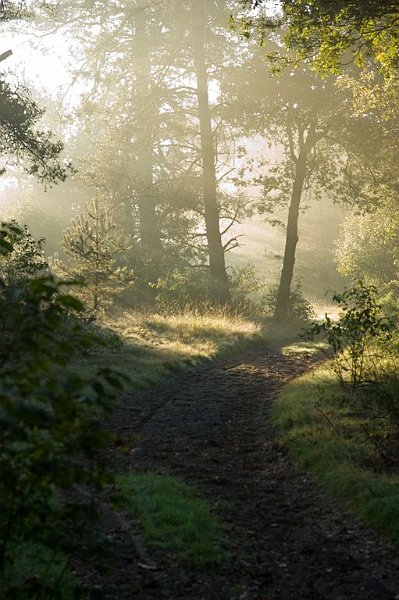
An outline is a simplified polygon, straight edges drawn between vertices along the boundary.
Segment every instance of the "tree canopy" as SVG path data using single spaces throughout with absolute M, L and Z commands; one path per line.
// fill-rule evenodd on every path
M 36 130 L 36 125 L 44 112 L 31 97 L 29 91 L 21 85 L 13 86 L 3 79 L 0 73 L 0 131 L 1 135 L 0 152 L 2 159 L 5 163 L 2 169 L 3 173 L 6 165 L 20 162 L 28 173 L 33 175 L 41 181 L 58 181 L 66 179 L 69 164 L 61 165 L 58 158 L 63 146 L 61 142 L 54 139 L 51 132 Z
M 391 77 L 397 72 L 399 61 L 399 7 L 397 2 L 389 0 L 382 1 L 370 0 L 366 2 L 335 0 L 313 0 L 309 1 L 297 0 L 280 0 L 275 8 L 274 17 L 262 20 L 260 26 L 266 29 L 272 27 L 282 27 L 284 31 L 284 41 L 288 49 L 294 52 L 297 59 L 311 59 L 313 68 L 324 73 L 340 73 L 345 66 L 353 62 L 362 67 L 371 62 L 376 66 L 384 77 Z M 247 7 L 256 9 L 261 12 L 268 10 L 270 4 L 264 0 L 244 0 L 243 4 Z

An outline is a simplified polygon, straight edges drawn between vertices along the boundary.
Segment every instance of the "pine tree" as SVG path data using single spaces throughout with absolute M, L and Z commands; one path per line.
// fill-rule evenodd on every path
M 123 255 L 129 248 L 129 241 L 126 235 L 116 228 L 109 211 L 103 206 L 98 196 L 86 205 L 86 210 L 76 218 L 72 220 L 72 225 L 64 231 L 62 245 L 71 260 L 70 264 L 64 264 L 57 260 L 54 267 L 65 275 L 83 283 L 82 287 L 78 292 L 93 314 L 97 315 L 112 303 L 112 298 L 133 283 L 133 272 L 127 266 L 123 266 Z

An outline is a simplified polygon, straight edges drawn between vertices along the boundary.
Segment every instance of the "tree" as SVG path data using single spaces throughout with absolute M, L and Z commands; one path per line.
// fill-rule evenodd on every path
M 220 190 L 220 181 L 231 166 L 226 166 L 227 129 L 223 125 L 222 105 L 209 96 L 209 88 L 217 89 L 222 72 L 221 64 L 229 46 L 235 49 L 231 33 L 222 28 L 227 19 L 227 3 L 220 1 L 209 4 L 190 0 L 185 2 L 134 2 L 110 2 L 99 12 L 97 4 L 90 7 L 84 2 L 60 5 L 60 18 L 80 40 L 82 68 L 76 69 L 91 88 L 79 114 L 90 112 L 87 128 L 95 122 L 109 133 L 101 142 L 103 158 L 100 169 L 93 160 L 93 180 L 107 184 L 113 202 L 117 188 L 118 201 L 123 206 L 125 227 L 129 225 L 140 246 L 135 256 L 142 258 L 142 265 L 135 267 L 136 276 L 146 279 L 152 291 L 158 278 L 164 275 L 167 253 L 180 247 L 180 260 L 187 265 L 186 255 L 195 256 L 194 263 L 200 264 L 205 246 L 209 259 L 209 268 L 215 283 L 215 300 L 225 302 L 228 298 L 228 280 L 223 253 L 232 245 L 222 236 L 227 226 L 224 220 L 229 214 L 234 221 L 238 213 L 235 207 L 227 207 L 227 195 Z M 76 32 L 72 14 L 78 23 L 84 20 L 84 28 Z M 116 152 L 110 161 L 109 143 Z M 169 243 L 178 234 L 183 242 Z M 123 89 L 115 84 L 123 80 Z M 115 54 L 116 39 L 119 50 Z
M 353 60 L 361 67 L 372 62 L 384 77 L 397 76 L 399 48 L 399 6 L 395 0 L 371 0 L 367 2 L 336 0 L 314 0 L 306 1 L 280 0 L 278 16 L 259 22 L 265 33 L 267 27 L 279 27 L 283 29 L 283 39 L 287 48 L 294 52 L 294 58 L 298 60 L 312 59 L 312 68 L 320 72 L 338 74 Z M 242 4 L 247 7 L 264 10 L 267 4 L 266 0 L 243 0 Z
M 117 222 L 134 241 L 130 257 L 138 282 L 146 293 L 146 303 L 154 299 L 157 281 L 171 267 L 168 261 L 184 261 L 194 253 L 180 242 L 189 238 L 188 231 L 197 227 L 198 217 L 194 223 L 192 207 L 192 194 L 182 189 L 181 156 L 177 150 L 176 137 L 181 136 L 185 125 L 183 113 L 175 110 L 181 88 L 173 89 L 169 83 L 176 80 L 175 64 L 177 51 L 172 42 L 174 31 L 167 3 L 109 2 L 105 8 L 83 2 L 66 3 L 59 7 L 58 19 L 79 42 L 76 76 L 85 80 L 88 91 L 77 115 L 82 129 L 90 139 L 87 151 L 79 157 L 84 165 L 81 174 L 87 183 L 102 195 L 107 195 Z M 70 22 L 71 14 L 75 18 L 84 20 L 84 27 L 76 28 L 76 21 Z M 115 39 L 118 45 L 118 53 L 115 53 Z M 115 84 L 123 80 L 123 87 Z
M 4 174 L 7 165 L 22 164 L 26 172 L 44 182 L 52 182 L 63 181 L 71 170 L 69 163 L 61 165 L 58 159 L 64 145 L 59 141 L 55 141 L 51 132 L 41 131 L 36 128 L 37 123 L 45 112 L 32 99 L 28 90 L 20 85 L 12 86 L 0 76 L 0 132 L 1 136 L 0 151 L 4 164 L 1 170 Z
M 345 189 L 341 174 L 344 163 L 344 149 L 340 143 L 340 137 L 349 125 L 348 112 L 350 104 L 346 94 L 338 90 L 331 79 L 324 81 L 304 67 L 280 73 L 279 77 L 271 77 L 264 59 L 264 54 L 261 50 L 255 56 L 244 82 L 240 73 L 231 73 L 228 85 L 233 87 L 229 94 L 236 93 L 237 103 L 232 115 L 240 112 L 246 114 L 243 132 L 261 135 L 269 147 L 269 158 L 265 157 L 263 169 L 267 169 L 266 174 L 258 176 L 255 181 L 263 187 L 263 197 L 258 203 L 259 212 L 268 215 L 274 213 L 277 207 L 288 207 L 284 256 L 275 309 L 275 320 L 286 321 L 289 310 L 289 299 L 294 270 L 296 251 L 299 235 L 299 219 L 305 193 L 320 200 L 326 193 L 336 201 L 345 198 Z
M 336 242 L 335 251 L 339 272 L 348 277 L 355 279 L 361 277 L 367 284 L 371 284 L 377 287 L 380 297 L 385 304 L 397 306 L 399 293 L 399 218 L 397 206 L 382 205 L 374 212 L 361 215 L 357 214 L 349 215 L 343 225 L 341 233 Z
M 259 31 L 266 56 L 285 79 L 287 75 L 295 79 L 296 72 L 314 70 L 325 77 L 332 96 L 338 98 L 343 91 L 348 99 L 352 94 L 352 106 L 345 100 L 340 110 L 341 125 L 331 114 L 328 137 L 330 148 L 318 140 L 316 149 L 329 153 L 332 146 L 338 149 L 338 160 L 330 153 L 331 162 L 324 160 L 323 169 L 318 170 L 325 182 L 324 187 L 334 198 L 352 202 L 359 210 L 372 209 L 382 185 L 392 188 L 396 177 L 395 155 L 388 131 L 397 128 L 398 85 L 397 70 L 399 10 L 395 2 L 370 2 L 366 3 L 337 1 L 325 2 L 321 0 L 295 2 L 282 0 L 274 13 L 270 11 L 270 4 L 262 0 L 242 1 L 244 7 L 252 9 L 241 19 L 241 31 L 247 38 Z M 308 154 L 306 147 L 313 137 L 309 137 L 302 146 L 302 151 L 292 154 L 292 142 L 285 146 L 286 155 L 291 154 L 296 165 L 289 222 L 292 226 L 287 228 L 287 240 L 279 298 L 287 297 L 287 288 L 292 270 L 297 235 L 296 226 L 299 205 L 293 198 L 300 197 L 304 182 L 301 158 Z M 384 153 L 391 147 L 386 167 L 373 155 L 377 138 L 383 138 L 385 145 Z M 270 39 L 277 35 L 281 42 L 278 47 L 271 47 Z M 271 193 L 278 179 L 269 178 L 268 188 Z M 282 166 L 277 166 L 282 184 Z M 298 115 L 304 106 L 297 102 Z M 284 317 L 282 312 L 277 308 L 276 316 Z M 342 122 L 342 107 L 347 115 Z M 314 88 L 323 88 L 320 82 Z M 376 147 L 382 147 L 380 139 Z M 335 165 L 335 174 L 330 168 Z
M 9 222 L 8 241 L 12 246 L 12 250 L 6 253 L 0 254 L 0 277 L 5 285 L 16 285 L 29 278 L 45 274 L 48 270 L 48 265 L 44 255 L 43 246 L 45 241 L 43 238 L 36 241 L 26 226 L 21 226 L 15 221 Z
M 216 163 L 215 133 L 212 128 L 212 116 L 209 99 L 209 90 L 208 67 L 206 57 L 206 47 L 207 7 L 203 0 L 199 0 L 197 4 L 195 27 L 191 32 L 192 38 L 192 48 L 195 74 L 201 146 L 202 170 L 202 190 L 206 233 L 208 246 L 210 275 L 216 283 L 215 296 L 218 302 L 224 304 L 228 302 L 230 298 L 227 273 L 226 272 L 225 255 L 220 228 L 220 211 L 217 198 Z
M 278 105 L 273 106 L 275 110 L 284 109 L 284 117 L 274 124 L 275 141 L 279 142 L 284 148 L 284 160 L 273 168 L 263 181 L 265 197 L 269 200 L 271 194 L 273 203 L 288 203 L 288 216 L 286 230 L 286 238 L 283 263 L 277 297 L 274 317 L 276 321 L 284 322 L 287 318 L 289 307 L 289 301 L 295 261 L 296 249 L 299 237 L 298 224 L 303 195 L 306 189 L 315 196 L 321 195 L 321 190 L 330 191 L 336 170 L 339 166 L 339 160 L 334 156 L 332 131 L 340 126 L 338 111 L 339 104 L 332 86 L 316 81 L 305 73 L 295 72 L 291 78 L 291 89 L 283 91 L 287 81 L 280 81 L 278 87 L 282 87 L 282 92 L 277 94 Z M 304 90 L 308 90 L 308 99 L 303 98 Z
M 103 207 L 99 199 L 95 198 L 92 202 L 86 205 L 86 214 L 81 214 L 72 221 L 72 226 L 64 231 L 62 245 L 68 255 L 73 261 L 69 264 L 64 264 L 56 259 L 54 267 L 74 280 L 80 280 L 83 286 L 79 294 L 86 302 L 86 306 L 96 316 L 111 303 L 113 296 L 127 288 L 133 281 L 133 272 L 126 266 L 121 264 L 124 254 L 129 247 L 129 241 L 123 233 L 117 231 L 109 211 Z

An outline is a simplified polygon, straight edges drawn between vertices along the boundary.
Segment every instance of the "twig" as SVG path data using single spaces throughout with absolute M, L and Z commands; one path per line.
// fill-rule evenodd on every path
M 330 424 L 338 435 L 339 434 L 341 433 L 337 426 L 336 425 L 332 420 L 321 408 L 316 405 L 314 405 L 314 407 Z

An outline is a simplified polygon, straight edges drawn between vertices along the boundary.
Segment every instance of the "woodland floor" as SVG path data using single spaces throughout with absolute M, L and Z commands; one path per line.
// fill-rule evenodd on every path
M 179 563 L 173 555 L 146 547 L 134 525 L 126 514 L 115 514 L 104 507 L 102 528 L 117 545 L 116 555 L 103 575 L 87 574 L 110 599 L 187 600 L 336 600 L 340 599 L 383 600 L 399 598 L 399 553 L 371 531 L 361 526 L 345 515 L 327 499 L 310 476 L 295 465 L 278 442 L 268 417 L 273 397 L 289 379 L 310 367 L 311 358 L 283 356 L 277 347 L 254 349 L 223 363 L 214 363 L 186 372 L 158 387 L 124 398 L 108 424 L 131 450 L 124 455 L 116 445 L 107 452 L 106 461 L 118 471 L 152 471 L 175 476 L 192 485 L 215 506 L 218 517 L 227 527 L 228 558 L 217 567 L 192 569 Z

